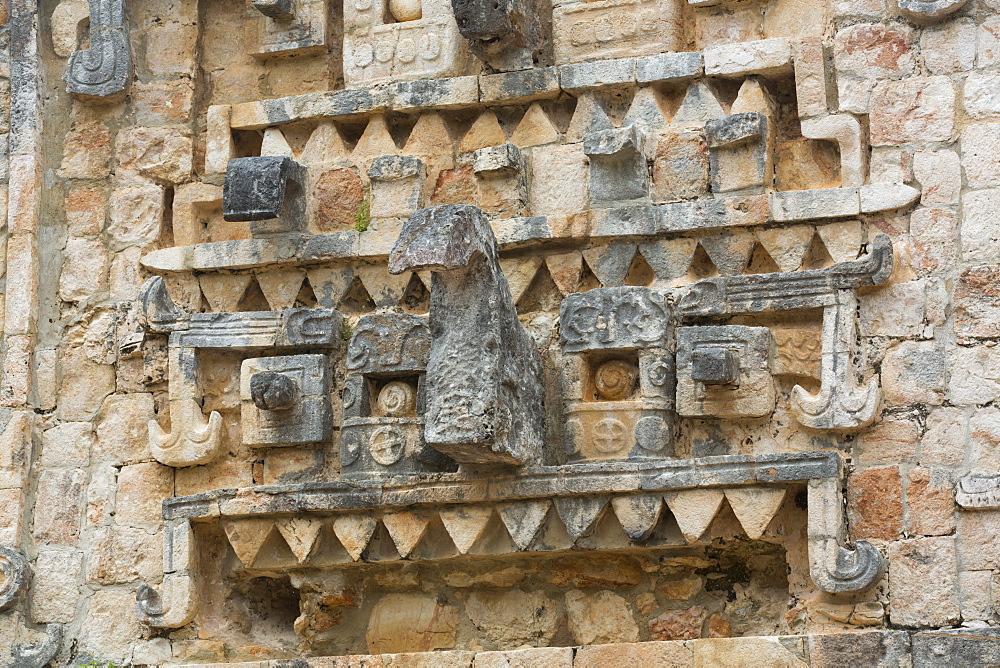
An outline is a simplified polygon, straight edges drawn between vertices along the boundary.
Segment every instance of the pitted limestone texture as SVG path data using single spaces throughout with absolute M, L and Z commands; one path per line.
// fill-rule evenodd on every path
M 125 0 L 89 0 L 90 18 L 90 49 L 74 52 L 68 62 L 65 77 L 68 91 L 82 97 L 106 98 L 121 95 L 127 91 L 132 78 L 133 68 L 128 29 L 125 23 Z
M 417 211 L 410 217 L 390 255 L 390 271 L 396 274 L 411 270 L 432 272 L 430 313 L 431 349 L 427 369 L 427 404 L 425 437 L 428 444 L 459 462 L 472 465 L 524 465 L 544 462 L 541 359 L 532 339 L 519 322 L 509 286 L 501 270 L 496 239 L 483 212 L 474 206 L 445 205 Z
M 306 171 L 302 166 L 289 158 L 267 156 L 235 159 L 229 163 L 224 183 L 223 204 L 224 218 L 228 221 L 250 221 L 253 236 L 261 236 L 304 231 L 306 210 L 305 197 Z

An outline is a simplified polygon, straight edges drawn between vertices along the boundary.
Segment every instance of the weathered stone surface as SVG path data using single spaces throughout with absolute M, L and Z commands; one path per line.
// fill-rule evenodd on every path
M 223 214 L 226 221 L 250 221 L 253 236 L 262 236 L 303 231 L 306 223 L 306 204 L 305 199 L 306 177 L 305 169 L 296 162 L 286 157 L 237 158 L 230 162 L 226 172 L 223 199 Z
M 581 668 L 596 668 L 616 664 L 639 665 L 688 665 L 692 660 L 692 651 L 682 642 L 676 641 L 667 642 L 618 643 L 610 645 L 601 645 L 581 647 L 576 650 L 574 666 Z
M 911 141 L 948 141 L 951 137 L 954 124 L 954 92 L 952 83 L 944 76 L 906 79 L 902 81 L 881 81 L 875 87 L 872 98 L 872 110 L 870 120 L 871 144 L 876 145 L 902 144 Z M 967 95 L 969 89 L 966 83 Z
M 653 638 L 664 641 L 675 640 L 690 640 L 702 637 L 702 626 L 707 614 L 701 607 L 694 607 L 689 609 L 677 610 L 668 610 L 648 622 L 648 629 Z
M 857 472 L 848 478 L 848 513 L 851 518 L 851 529 L 852 537 L 884 540 L 895 540 L 902 531 L 902 484 L 898 467 L 887 467 Z
M 72 545 L 79 535 L 81 522 L 83 496 L 86 474 L 82 469 L 49 469 L 42 472 L 39 478 L 32 532 L 36 539 L 50 545 Z
M 83 553 L 73 550 L 47 550 L 39 553 L 34 566 L 34 584 L 32 588 L 30 608 L 32 619 L 38 623 L 69 623 L 74 619 L 80 592 L 79 583 L 83 568 Z
M 157 529 L 161 523 L 161 499 L 173 496 L 173 470 L 154 462 L 147 462 L 121 467 L 118 477 L 118 488 L 115 501 L 116 509 L 116 521 L 119 525 L 151 529 Z
M 110 238 L 110 246 L 112 250 L 122 250 L 130 246 L 144 246 L 157 240 L 161 233 L 164 208 L 164 193 L 161 187 L 153 185 L 146 186 L 126 186 L 113 190 L 109 200 L 110 218 L 106 231 Z
M 406 651 L 425 651 L 450 648 L 454 646 L 459 621 L 457 608 L 436 601 L 432 598 L 413 594 L 389 594 L 382 597 L 376 605 L 371 617 L 366 635 L 369 652 L 376 653 Z
M 569 628 L 576 642 L 583 645 L 623 642 L 635 642 L 639 636 L 639 630 L 633 617 L 633 613 L 627 601 L 617 594 L 607 590 L 589 594 L 579 591 L 571 591 L 566 594 L 566 606 Z
M 895 624 L 912 627 L 927 624 L 942 626 L 956 622 L 960 612 L 957 596 L 957 561 L 954 537 L 944 536 L 933 538 L 923 538 L 893 542 L 889 549 L 890 605 L 890 619 Z
M 490 591 L 472 592 L 465 609 L 473 624 L 483 632 L 489 640 L 501 646 L 544 645 L 551 641 L 564 617 L 562 607 L 555 601 L 538 592 L 525 592 L 516 589 L 502 592 Z
M 128 31 L 125 22 L 125 0 L 89 0 L 90 14 L 90 49 L 73 53 L 68 62 L 65 77 L 68 91 L 84 97 L 110 97 L 126 92 L 132 76 L 132 62 Z
M 932 632 L 919 632 L 913 635 L 911 639 L 914 665 L 933 665 L 942 661 L 968 665 L 988 665 L 1000 661 L 1000 635 L 995 628 L 982 628 L 966 629 L 948 629 Z
M 946 387 L 946 369 L 943 351 L 933 343 L 905 341 L 890 350 L 883 361 L 882 372 L 882 382 L 886 400 L 889 404 L 904 405 L 921 403 L 931 405 L 941 405 L 945 399 Z
M 574 649 L 567 647 L 542 647 L 500 652 L 478 652 L 473 662 L 473 668 L 570 668 L 574 665 Z
M 936 536 L 947 535 L 954 531 L 955 525 L 954 515 L 955 505 L 952 492 L 953 483 L 942 469 L 916 468 L 908 472 L 905 491 L 908 509 L 907 533 L 913 535 Z
M 91 546 L 87 570 L 87 582 L 107 585 L 141 581 L 151 581 L 163 573 L 162 546 L 158 536 L 149 534 L 143 529 L 120 527 L 101 527 L 97 532 Z
M 507 283 L 500 269 L 496 241 L 483 213 L 473 207 L 448 205 L 422 210 L 410 218 L 390 257 L 390 271 L 397 274 L 409 270 L 431 270 L 431 351 L 427 369 L 427 406 L 425 436 L 427 444 L 461 462 L 519 464 L 542 462 L 541 362 L 533 343 L 518 321 Z

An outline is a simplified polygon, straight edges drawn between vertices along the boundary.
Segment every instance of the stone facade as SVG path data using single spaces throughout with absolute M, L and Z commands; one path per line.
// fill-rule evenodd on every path
M 997 665 L 1000 661 L 1000 298 L 1000 5 L 994 0 L 817 1 L 631 0 L 0 0 L 0 573 L 0 665 L 27 667 L 91 665 L 394 666 L 814 665 Z

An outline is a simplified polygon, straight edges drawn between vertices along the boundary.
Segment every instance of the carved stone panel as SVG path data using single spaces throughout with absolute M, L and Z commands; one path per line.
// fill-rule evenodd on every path
M 324 50 L 327 43 L 329 9 L 327 0 L 254 0 L 248 11 L 249 17 L 248 35 L 253 55 L 261 57 L 297 55 Z
M 644 287 L 599 288 L 569 297 L 563 302 L 560 327 L 563 337 L 563 385 L 565 396 L 567 455 L 572 460 L 659 458 L 672 456 L 674 361 L 672 351 L 672 330 L 666 303 L 661 294 Z
M 348 86 L 353 87 L 387 81 L 454 76 L 462 73 L 468 57 L 466 41 L 459 32 L 449 0 L 418 0 L 416 12 L 403 7 L 412 3 L 392 3 L 387 0 L 351 0 L 344 3 L 344 73 Z
M 718 417 L 722 418 L 761 417 L 768 415 L 774 410 L 776 398 L 775 386 L 769 368 L 769 362 L 772 339 L 769 328 L 726 325 L 705 327 L 680 327 L 677 332 L 678 345 L 677 362 L 677 410 L 680 415 L 696 417 Z
M 329 441 L 332 434 L 332 414 L 330 398 L 330 359 L 324 355 L 296 355 L 290 356 L 258 358 L 246 360 L 242 364 L 240 384 L 243 442 L 252 446 L 289 445 Z
M 90 16 L 90 49 L 74 52 L 69 60 L 65 76 L 68 91 L 83 97 L 112 97 L 123 93 L 128 89 L 133 73 L 132 59 L 128 33 L 125 23 L 125 0 L 89 0 Z
M 340 457 L 342 472 L 349 477 L 449 470 L 455 470 L 455 463 L 427 445 L 424 438 L 425 384 L 424 376 L 430 351 L 430 330 L 425 318 L 416 315 L 380 313 L 366 316 L 359 320 L 347 350 L 347 376 L 344 383 Z
M 556 63 L 561 64 L 604 58 L 626 57 L 682 50 L 682 29 L 681 4 L 675 0 L 647 0 L 640 2 L 625 0 L 602 0 L 588 2 L 578 1 L 553 3 L 553 38 Z

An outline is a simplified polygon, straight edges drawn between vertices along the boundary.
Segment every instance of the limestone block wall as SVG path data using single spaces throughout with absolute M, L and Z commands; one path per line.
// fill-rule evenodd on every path
M 467 2 L 334 0 L 0 0 L 0 259 L 0 665 L 113 665 L 348 665 L 335 657 L 364 654 L 363 665 L 606 665 L 609 660 L 703 665 L 757 655 L 763 663 L 833 665 L 868 659 L 985 666 L 1000 661 L 1000 362 L 1000 227 L 1000 5 L 995 1 L 830 0 L 513 2 L 506 24 Z M 389 257 L 409 216 L 426 206 L 476 205 L 490 223 L 513 311 L 539 353 L 545 438 L 530 487 L 514 472 L 443 461 L 422 439 L 429 349 L 369 317 L 434 319 L 432 266 L 390 273 Z M 618 345 L 570 339 L 567 297 L 640 293 L 659 302 L 660 338 Z M 322 369 L 303 416 L 323 437 L 264 436 L 249 378 L 259 370 L 287 370 L 308 354 Z M 286 158 L 302 166 L 277 224 L 229 214 L 233 158 Z M 838 570 L 815 555 L 862 554 L 872 545 L 871 586 L 839 589 L 816 575 Z M 749 290 L 766 274 L 750 306 L 705 307 L 698 289 Z M 315 339 L 288 342 L 291 314 L 327 317 Z M 352 354 L 369 331 L 375 355 L 400 356 L 373 371 Z M 406 384 L 403 409 L 377 407 L 390 380 Z M 247 336 L 206 344 L 214 327 Z M 357 387 L 372 395 L 367 414 L 353 404 Z M 691 476 L 679 482 L 662 471 L 678 462 Z M 409 426 L 407 446 L 398 443 L 393 420 Z M 738 363 L 720 352 L 719 337 L 740 354 Z M 364 434 L 365 457 L 358 460 L 352 434 Z

